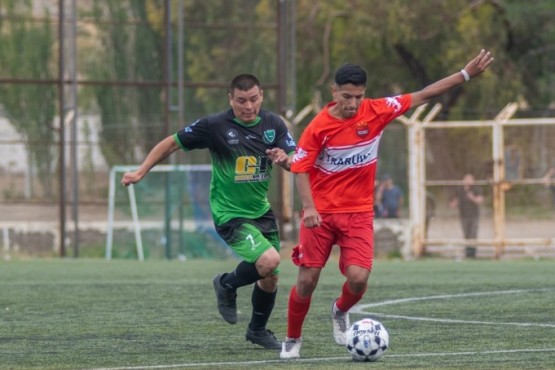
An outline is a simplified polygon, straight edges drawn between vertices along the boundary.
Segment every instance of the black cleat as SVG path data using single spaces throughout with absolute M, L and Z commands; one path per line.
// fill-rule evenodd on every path
M 246 340 L 261 346 L 266 349 L 277 349 L 281 350 L 282 346 L 281 342 L 278 341 L 271 330 L 264 329 L 260 330 L 253 330 L 248 326 L 246 334 Z
M 231 324 L 235 324 L 237 321 L 236 291 L 231 291 L 227 290 L 221 285 L 220 280 L 223 274 L 217 274 L 213 279 L 213 284 L 216 295 L 217 300 L 218 310 L 221 315 L 225 321 Z

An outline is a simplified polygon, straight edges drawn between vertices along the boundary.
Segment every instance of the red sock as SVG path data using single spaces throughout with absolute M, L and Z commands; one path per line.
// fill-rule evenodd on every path
M 293 286 L 290 292 L 288 307 L 287 337 L 292 338 L 300 338 L 305 317 L 310 307 L 311 296 L 301 297 L 297 294 L 296 290 L 296 286 Z
M 347 282 L 344 282 L 342 289 L 342 294 L 336 302 L 337 307 L 340 311 L 345 312 L 349 311 L 356 303 L 360 301 L 364 294 L 366 289 L 359 294 L 355 294 L 350 291 Z

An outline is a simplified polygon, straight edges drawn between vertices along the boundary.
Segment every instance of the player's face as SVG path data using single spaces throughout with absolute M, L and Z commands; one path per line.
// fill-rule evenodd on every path
M 352 84 L 339 85 L 333 85 L 332 90 L 333 97 L 336 104 L 330 110 L 333 115 L 339 118 L 346 119 L 355 116 L 364 97 L 365 91 L 365 86 L 356 86 Z
M 248 123 L 254 121 L 258 115 L 263 99 L 263 91 L 257 86 L 255 86 L 249 90 L 245 91 L 234 89 L 229 96 L 229 100 L 235 116 L 242 121 Z

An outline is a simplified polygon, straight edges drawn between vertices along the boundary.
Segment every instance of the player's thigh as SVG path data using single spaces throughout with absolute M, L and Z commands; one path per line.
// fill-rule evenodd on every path
M 250 263 L 255 263 L 261 255 L 269 249 L 275 247 L 272 243 L 262 232 L 257 226 L 247 222 L 228 222 L 227 224 L 217 226 L 217 230 L 219 234 L 231 248 L 237 256 Z
M 322 223 L 317 227 L 308 228 L 301 224 L 299 238 L 299 245 L 294 248 L 293 255 L 293 261 L 296 265 L 311 268 L 323 268 L 329 258 L 333 245 L 335 244 L 336 238 L 333 228 L 333 217 L 329 214 L 322 214 Z
M 335 222 L 338 228 L 339 236 L 337 243 L 340 247 L 340 257 L 339 264 L 340 270 L 345 276 L 347 267 L 352 265 L 361 267 L 371 272 L 373 262 L 374 248 L 373 218 L 371 212 L 358 212 L 360 213 L 342 214 L 336 215 Z

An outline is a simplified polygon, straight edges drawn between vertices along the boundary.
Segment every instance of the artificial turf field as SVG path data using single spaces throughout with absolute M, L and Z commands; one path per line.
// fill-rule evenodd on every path
M 238 290 L 239 322 L 235 325 L 226 324 L 218 315 L 211 279 L 216 273 L 233 269 L 238 261 L 189 260 L 185 262 L 152 260 L 145 261 L 84 259 L 0 261 L 0 369 L 346 369 L 555 369 L 555 260 L 477 261 L 421 260 L 414 261 L 376 260 L 367 293 L 351 315 L 351 321 L 367 316 L 380 320 L 389 331 L 390 347 L 379 361 L 371 363 L 353 363 L 344 348 L 335 344 L 331 332 L 330 305 L 339 292 L 343 280 L 337 270 L 337 260 L 332 258 L 323 272 L 304 326 L 301 360 L 280 361 L 278 351 L 263 350 L 245 341 L 244 335 L 250 316 L 250 286 Z M 288 259 L 281 263 L 281 280 L 275 310 L 268 326 L 281 341 L 286 333 L 286 307 L 289 290 L 297 272 Z

